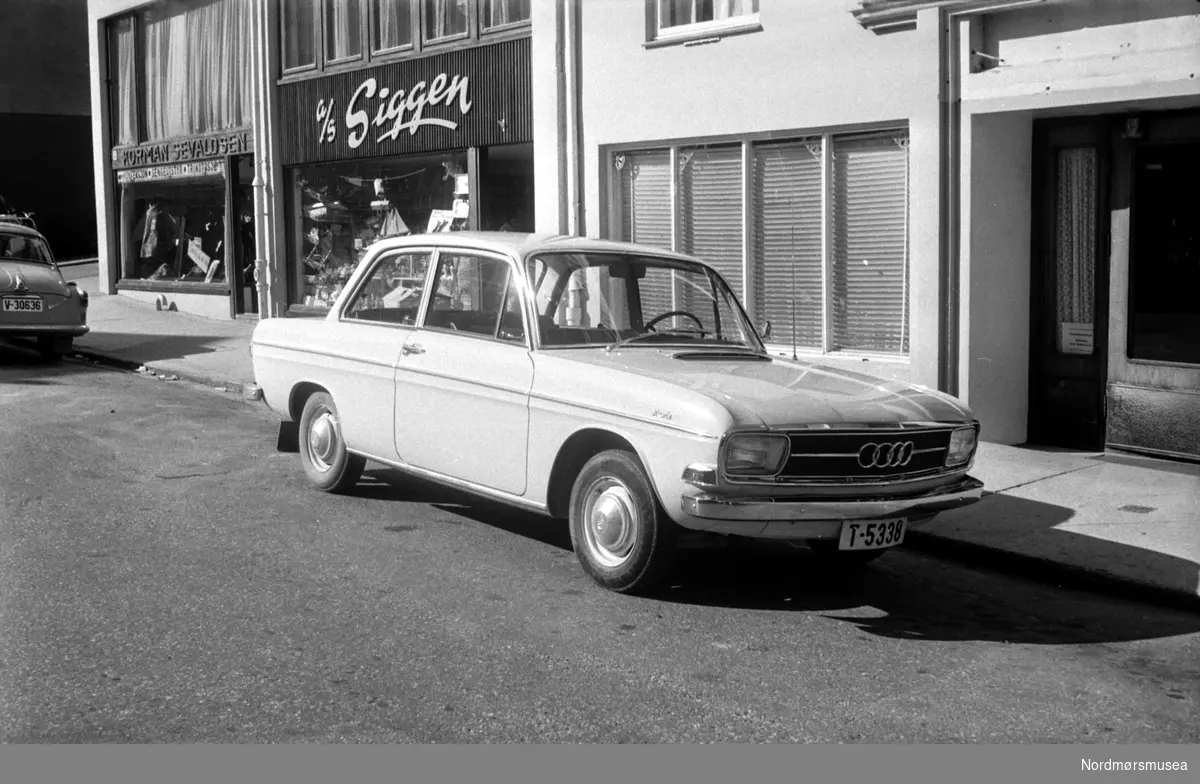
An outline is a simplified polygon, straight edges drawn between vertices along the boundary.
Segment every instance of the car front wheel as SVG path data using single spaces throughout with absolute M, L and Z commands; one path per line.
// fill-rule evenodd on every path
M 321 490 L 332 493 L 345 492 L 357 483 L 365 466 L 364 458 L 348 453 L 343 437 L 337 412 L 331 395 L 320 391 L 308 398 L 303 409 L 299 429 L 299 444 L 302 465 L 309 480 Z
M 601 452 L 590 459 L 580 471 L 572 490 L 569 509 L 569 524 L 572 546 L 583 568 L 596 582 L 613 591 L 633 594 L 650 592 L 665 576 L 674 560 L 677 535 L 676 524 L 666 516 L 656 500 L 648 478 L 637 456 L 630 451 L 617 449 Z

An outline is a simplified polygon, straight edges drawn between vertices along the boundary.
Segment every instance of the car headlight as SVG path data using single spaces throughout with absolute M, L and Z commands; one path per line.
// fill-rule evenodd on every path
M 950 466 L 960 465 L 969 461 L 973 455 L 977 445 L 977 432 L 975 427 L 963 427 L 953 431 L 951 437 L 945 465 Z
M 749 433 L 733 435 L 728 439 L 725 454 L 725 473 L 742 476 L 773 475 L 782 468 L 788 456 L 789 442 L 787 436 L 776 434 L 758 434 Z

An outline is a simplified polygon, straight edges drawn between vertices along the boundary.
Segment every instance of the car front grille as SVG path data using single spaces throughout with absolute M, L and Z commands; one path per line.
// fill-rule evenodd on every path
M 866 482 L 905 479 L 938 473 L 943 470 L 953 428 L 930 428 L 847 431 L 787 431 L 791 444 L 790 456 L 780 473 L 770 481 L 777 483 L 802 482 Z

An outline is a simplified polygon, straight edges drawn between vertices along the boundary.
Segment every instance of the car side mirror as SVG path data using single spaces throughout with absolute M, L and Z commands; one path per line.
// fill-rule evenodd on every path
M 766 320 L 760 331 L 761 338 L 764 340 L 768 339 L 770 337 L 772 330 L 772 326 L 770 321 Z

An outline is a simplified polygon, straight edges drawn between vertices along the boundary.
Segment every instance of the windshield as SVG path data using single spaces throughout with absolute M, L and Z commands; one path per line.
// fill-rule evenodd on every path
M 38 238 L 24 235 L 0 233 L 0 259 L 12 259 L 24 261 L 31 261 L 49 264 L 53 262 L 48 248 L 43 241 Z
M 762 351 L 762 346 L 731 291 L 718 275 L 700 264 L 658 257 L 619 253 L 543 253 L 527 261 L 543 346 L 611 345 L 615 344 L 732 346 Z

